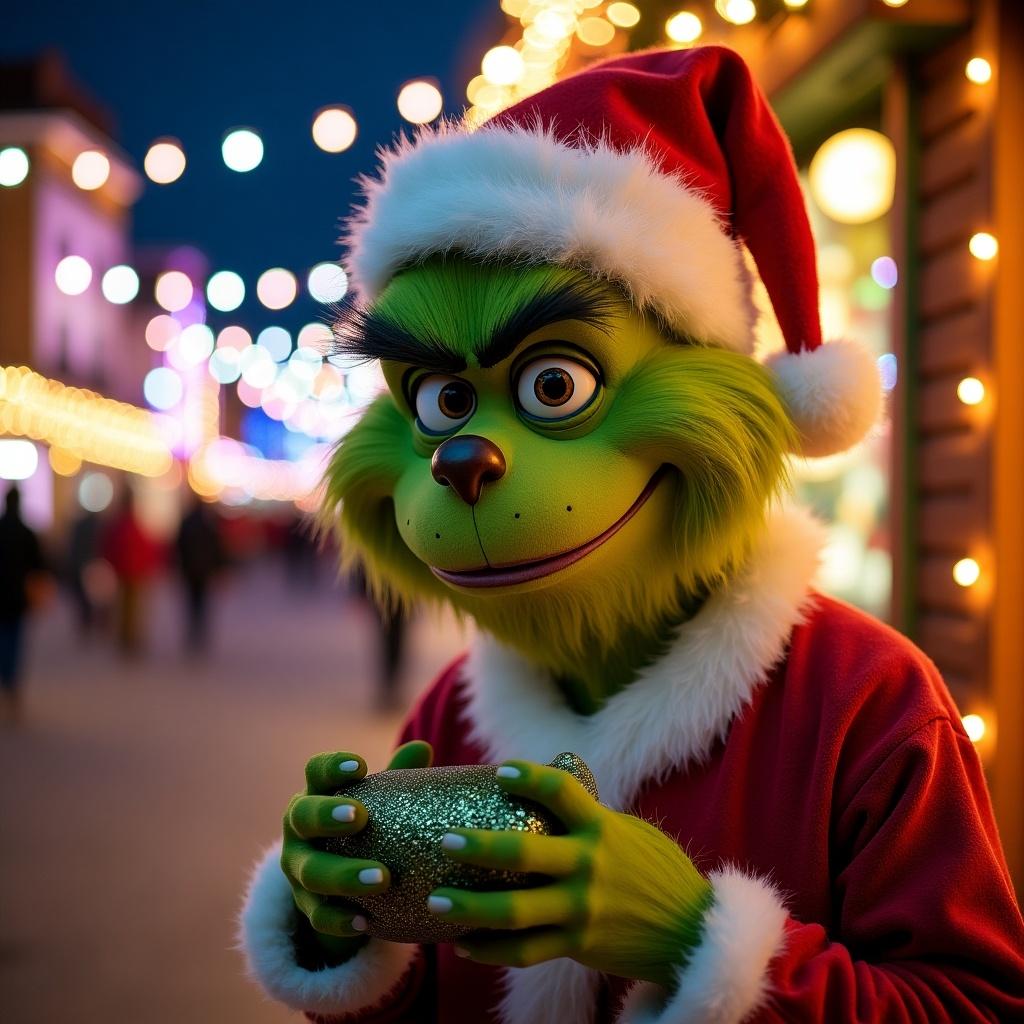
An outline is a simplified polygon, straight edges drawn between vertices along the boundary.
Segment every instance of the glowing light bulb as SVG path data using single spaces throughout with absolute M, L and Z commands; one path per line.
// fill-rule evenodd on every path
M 809 172 L 810 189 L 815 202 L 828 217 L 840 223 L 849 224 L 867 223 L 881 216 L 891 207 L 895 190 L 895 151 L 889 139 L 880 133 L 868 129 L 854 128 L 837 133 L 827 140 L 817 151 L 811 161 Z
M 21 184 L 27 176 L 30 168 L 30 162 L 26 151 L 19 147 L 7 147 L 0 150 L 0 186 L 7 187 L 15 187 Z
M 110 170 L 110 162 L 105 154 L 97 150 L 87 150 L 79 154 L 74 161 L 71 170 L 72 180 L 82 190 L 90 191 L 98 189 L 104 185 L 109 178 Z
M 167 271 L 158 276 L 155 283 L 155 297 L 157 302 L 161 307 L 169 312 L 177 312 L 189 305 L 193 296 L 193 286 L 189 277 L 181 271 Z
M 262 304 L 269 309 L 278 310 L 287 307 L 295 300 L 297 292 L 297 284 L 295 276 L 288 270 L 281 268 L 273 268 L 264 272 L 257 281 L 257 295 Z
M 605 13 L 606 17 L 613 25 L 624 28 L 631 28 L 638 24 L 641 17 L 641 11 L 632 3 L 616 1 L 609 5 Z
M 170 184 L 180 178 L 186 167 L 186 158 L 183 150 L 177 140 L 169 139 L 156 140 L 150 147 L 144 159 L 144 170 L 148 177 L 157 184 Z
M 987 59 L 980 57 L 974 57 L 968 61 L 965 67 L 965 74 L 968 80 L 976 84 L 986 84 L 992 79 L 992 67 Z
M 400 91 L 397 100 L 398 110 L 402 117 L 413 124 L 424 124 L 434 120 L 441 112 L 443 105 L 443 97 L 437 86 L 427 80 L 414 80 L 405 84 Z
M 60 260 L 55 269 L 55 282 L 59 290 L 65 294 L 74 296 L 81 294 L 89 287 L 92 279 L 92 269 L 90 265 L 83 257 L 76 255 L 69 255 Z
M 357 125 L 354 117 L 350 111 L 343 107 L 330 107 L 319 112 L 312 123 L 312 136 L 317 146 L 326 152 L 337 153 L 347 150 L 355 141 L 357 134 Z
M 981 261 L 989 261 L 995 258 L 998 252 L 998 241 L 993 235 L 987 232 L 978 232 L 971 236 L 968 244 L 969 250 L 974 257 Z
M 957 389 L 957 397 L 963 404 L 971 406 L 980 404 L 984 399 L 986 391 L 983 382 L 975 377 L 966 377 L 959 382 Z
M 249 129 L 235 129 L 227 134 L 222 143 L 222 154 L 224 162 L 228 168 L 240 173 L 248 172 L 256 168 L 262 161 L 264 154 L 264 148 L 262 140 L 257 133 Z
M 236 272 L 225 270 L 214 273 L 207 283 L 206 290 L 207 300 L 212 307 L 223 312 L 233 311 L 239 307 L 245 298 L 245 286 L 243 280 Z
M 966 588 L 973 586 L 979 580 L 981 573 L 980 566 L 976 560 L 972 558 L 964 558 L 955 563 L 953 567 L 952 574 L 955 582 L 960 586 Z
M 492 84 L 501 86 L 514 85 L 522 78 L 525 68 L 524 62 L 520 53 L 511 46 L 501 45 L 488 50 L 481 61 L 481 70 L 484 78 Z
M 742 25 L 750 23 L 756 16 L 756 7 L 752 0 L 716 0 L 715 8 L 722 18 L 731 24 Z
M 665 26 L 665 31 L 668 38 L 674 42 L 685 44 L 695 42 L 702 34 L 703 26 L 700 18 L 694 13 L 687 11 L 681 11 L 669 18 Z
M 104 296 L 108 301 L 114 304 L 125 304 L 131 302 L 139 292 L 139 277 L 133 268 L 127 265 L 117 265 L 108 269 L 104 274 L 101 280 L 101 289 Z
M 972 742 L 977 743 L 983 738 L 986 732 L 986 723 L 982 716 L 976 713 L 970 713 L 962 717 L 962 723 L 965 731 Z
M 337 263 L 323 262 L 313 267 L 308 276 L 307 283 L 308 289 L 311 295 L 316 301 L 324 303 L 337 302 L 343 298 L 348 289 L 348 280 L 344 270 Z

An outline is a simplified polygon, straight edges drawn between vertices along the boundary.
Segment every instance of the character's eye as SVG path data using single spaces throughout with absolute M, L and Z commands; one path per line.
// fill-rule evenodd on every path
M 563 419 L 572 415 L 588 404 L 594 396 L 598 387 L 598 381 L 594 371 L 584 364 L 566 357 L 551 356 L 536 359 L 525 365 L 519 373 L 516 386 L 518 403 L 522 410 L 531 416 L 549 420 Z
M 465 380 L 440 374 L 430 374 L 419 381 L 415 394 L 415 410 L 419 423 L 427 432 L 439 434 L 452 433 L 468 421 L 475 409 L 476 397 L 473 387 Z

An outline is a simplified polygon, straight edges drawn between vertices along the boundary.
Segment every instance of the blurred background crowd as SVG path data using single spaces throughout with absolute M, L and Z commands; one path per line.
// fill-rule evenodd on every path
M 337 255 L 338 220 L 356 196 L 355 179 L 397 133 L 463 114 L 474 124 L 594 60 L 649 46 L 731 45 L 747 59 L 792 141 L 817 242 L 825 334 L 857 336 L 873 348 L 888 396 L 886 416 L 866 443 L 839 458 L 793 462 L 799 495 L 832 523 L 819 585 L 906 632 L 941 668 L 986 767 L 1011 870 L 1024 882 L 1024 627 L 1024 410 L 1016 399 L 1024 373 L 1018 326 L 1024 317 L 1024 232 L 1019 183 L 1024 174 L 1024 46 L 1021 5 L 1007 0 L 485 0 L 389 5 L 270 4 L 84 5 L 61 1 L 0 10 L 0 676 L 4 700 L 0 733 L 0 1019 L 22 1022 L 76 1020 L 281 1021 L 286 1015 L 244 983 L 231 926 L 246 867 L 271 838 L 307 757 L 321 749 L 352 747 L 380 768 L 408 702 L 466 642 L 468 626 L 432 612 L 381 618 L 356 579 L 340 579 L 332 538 L 315 538 L 311 526 L 324 459 L 383 385 L 377 368 L 323 357 L 332 311 L 349 296 Z M 758 342 L 767 350 L 781 341 L 769 316 Z

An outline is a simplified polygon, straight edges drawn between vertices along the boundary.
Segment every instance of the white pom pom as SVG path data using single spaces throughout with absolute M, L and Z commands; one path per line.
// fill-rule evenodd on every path
M 845 451 L 863 439 L 878 419 L 882 403 L 882 391 L 879 370 L 874 356 L 860 343 L 849 340 L 839 340 L 826 343 L 811 351 L 775 353 L 765 361 L 766 367 L 773 373 L 780 393 L 800 436 L 796 454 L 811 457 L 820 457 Z

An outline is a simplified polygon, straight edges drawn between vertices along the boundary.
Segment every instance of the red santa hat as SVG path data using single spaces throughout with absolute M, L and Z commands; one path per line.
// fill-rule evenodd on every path
M 752 254 L 785 339 L 787 349 L 766 360 L 800 435 L 800 453 L 817 457 L 845 450 L 863 437 L 878 417 L 882 397 L 876 364 L 865 348 L 846 340 L 822 344 L 814 244 L 788 140 L 741 57 L 726 48 L 633 53 L 586 69 L 513 106 L 476 131 L 448 123 L 384 152 L 378 176 L 362 180 L 366 201 L 349 222 L 347 266 L 358 298 L 372 302 L 396 272 L 435 253 L 458 252 L 473 258 L 525 260 L 574 267 L 619 283 L 638 307 L 656 310 L 673 328 L 705 344 L 753 354 L 756 313 L 742 247 Z

